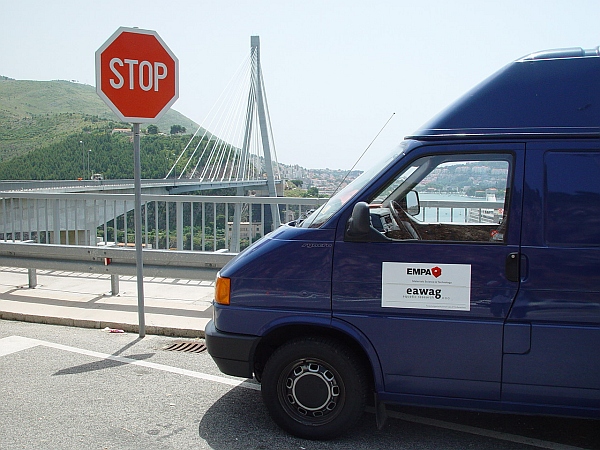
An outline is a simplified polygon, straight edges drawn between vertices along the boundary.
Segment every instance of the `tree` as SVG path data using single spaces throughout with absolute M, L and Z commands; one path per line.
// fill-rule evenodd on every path
M 318 198 L 319 196 L 319 192 L 317 187 L 311 187 L 307 189 L 306 196 L 309 197 L 313 197 Z
M 158 134 L 158 128 L 156 125 L 152 124 L 149 124 L 147 128 L 147 133 L 150 135 L 154 135 Z
M 176 134 L 183 134 L 186 132 L 186 128 L 180 125 L 172 125 L 171 128 L 170 133 L 171 135 Z

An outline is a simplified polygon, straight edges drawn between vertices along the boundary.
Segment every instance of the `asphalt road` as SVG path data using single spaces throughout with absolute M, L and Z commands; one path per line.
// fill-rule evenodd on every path
M 120 333 L 0 320 L 0 449 L 212 449 L 223 450 L 246 449 L 489 449 L 500 450 L 541 448 L 563 450 L 577 448 L 600 449 L 600 421 L 533 417 L 404 408 L 394 408 L 383 430 L 377 431 L 373 413 L 366 412 L 359 426 L 340 439 L 326 442 L 307 441 L 286 435 L 271 422 L 261 400 L 259 388 L 254 382 L 224 376 L 218 370 L 207 353 L 187 353 L 164 350 L 178 339 L 150 335 L 140 340 L 136 334 Z

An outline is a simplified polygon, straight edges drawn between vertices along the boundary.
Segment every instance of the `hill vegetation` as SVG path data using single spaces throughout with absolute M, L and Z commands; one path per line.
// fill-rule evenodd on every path
M 107 179 L 133 179 L 133 146 L 129 135 L 121 133 L 113 133 L 101 130 L 75 134 L 41 148 L 36 149 L 24 155 L 15 157 L 0 163 L 0 180 L 62 180 L 82 178 L 89 179 L 93 173 L 101 173 Z M 141 139 L 140 150 L 142 178 L 164 178 L 181 152 L 190 140 L 191 135 L 148 135 Z M 183 168 L 183 162 L 174 170 L 178 175 Z M 189 147 L 194 149 L 196 141 Z
M 130 164 L 131 145 L 126 136 L 110 136 L 114 128 L 130 128 L 130 124 L 120 123 L 113 113 L 97 95 L 94 87 L 66 81 L 39 81 L 15 80 L 0 76 L 0 171 L 2 179 L 68 179 L 81 172 L 84 158 L 74 158 L 76 147 L 82 154 L 81 141 L 86 150 L 91 150 L 90 158 L 95 157 L 98 171 L 105 169 L 110 173 L 121 174 L 123 170 L 118 168 L 122 157 L 113 152 L 124 152 L 124 164 Z M 180 131 L 194 132 L 199 126 L 178 112 L 171 109 L 157 122 L 148 126 L 159 132 L 168 133 L 172 127 Z M 162 141 L 161 168 L 169 159 L 167 152 L 176 150 L 184 138 L 176 135 L 172 141 L 154 136 L 152 142 Z M 58 156 L 67 158 L 44 170 L 45 165 L 49 164 Z
M 32 180 L 89 179 L 93 173 L 100 173 L 107 179 L 133 179 L 133 147 L 131 141 L 131 124 L 122 123 L 98 96 L 94 87 L 67 81 L 40 81 L 16 80 L 0 75 L 0 180 Z M 142 125 L 141 156 L 142 178 L 164 178 L 175 162 L 177 157 L 189 142 L 191 135 L 198 129 L 198 125 L 172 108 L 158 122 Z M 300 181 L 285 188 L 285 196 L 318 196 L 318 188 L 309 186 L 305 189 Z M 179 176 L 184 167 L 185 156 L 170 176 Z M 190 150 L 196 148 L 197 140 L 189 146 Z M 199 145 L 200 152 L 208 142 L 204 142 Z

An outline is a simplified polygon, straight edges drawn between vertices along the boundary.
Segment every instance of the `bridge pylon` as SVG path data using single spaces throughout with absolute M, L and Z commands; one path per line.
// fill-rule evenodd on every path
M 260 140 L 262 144 L 265 171 L 267 178 L 267 185 L 269 197 L 277 197 L 275 177 L 273 166 L 272 151 L 271 147 L 272 135 L 270 132 L 270 124 L 268 120 L 267 105 L 263 79 L 260 58 L 260 40 L 259 36 L 251 36 L 251 81 L 246 114 L 246 119 L 243 143 L 241 151 L 241 160 L 247 160 L 250 156 L 249 147 L 253 141 L 253 129 L 260 133 Z M 280 222 L 279 206 L 275 204 L 270 205 L 273 230 L 279 226 Z M 232 246 L 235 247 L 239 241 L 239 221 L 237 221 L 232 233 Z M 235 210 L 235 216 L 240 218 L 240 211 Z M 258 120 L 258 128 L 254 125 L 254 120 Z M 245 166 L 242 162 L 241 166 Z
M 260 134 L 261 138 L 269 196 L 273 198 L 277 196 L 275 184 L 275 179 L 273 167 L 271 143 L 272 137 L 269 128 L 269 124 L 267 120 L 266 101 L 260 58 L 260 40 L 259 36 L 251 36 L 251 56 L 253 64 L 252 67 L 253 71 L 252 75 L 253 87 L 251 84 L 251 92 L 255 93 L 255 101 L 257 108 Z M 278 205 L 271 205 L 273 221 L 273 228 L 277 228 L 280 224 Z M 254 115 L 247 114 L 246 130 L 253 130 L 252 122 Z M 253 98 L 249 98 L 249 108 Z

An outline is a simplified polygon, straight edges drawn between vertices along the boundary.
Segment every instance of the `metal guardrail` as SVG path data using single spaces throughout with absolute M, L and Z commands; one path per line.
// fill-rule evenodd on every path
M 118 294 L 118 275 L 136 276 L 136 256 L 134 248 L 79 246 L 27 243 L 21 242 L 0 242 L 0 266 L 29 268 L 29 286 L 33 288 L 36 284 L 35 269 L 48 269 L 87 273 L 111 275 L 112 295 Z M 143 249 L 144 276 L 213 281 L 220 269 L 237 254 L 233 253 L 217 252 L 195 252 Z

